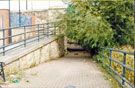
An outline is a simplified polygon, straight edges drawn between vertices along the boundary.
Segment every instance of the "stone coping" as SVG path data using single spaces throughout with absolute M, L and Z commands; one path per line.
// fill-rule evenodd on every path
M 17 60 L 20 60 L 18 59 L 32 52 L 33 51 L 34 51 L 42 47 L 43 46 L 44 46 L 58 39 L 55 37 L 47 37 L 49 38 L 45 38 L 39 41 L 40 42 L 36 41 L 37 42 L 30 43 L 25 47 L 21 47 L 18 49 L 13 50 L 9 52 L 7 52 L 5 56 L 0 57 L 0 62 L 4 62 L 6 65 L 11 63 Z

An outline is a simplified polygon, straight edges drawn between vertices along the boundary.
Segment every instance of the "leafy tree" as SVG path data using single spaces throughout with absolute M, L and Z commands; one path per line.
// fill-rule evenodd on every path
M 120 45 L 133 45 L 134 41 L 133 43 L 134 38 L 133 35 L 134 37 L 133 33 L 134 33 L 133 29 L 134 25 L 134 11 L 133 7 L 134 9 L 133 3 L 134 2 L 130 1 L 126 0 L 128 1 L 117 2 L 111 1 L 113 2 L 100 2 L 99 7 L 99 8 L 101 12 L 102 13 L 100 13 L 105 20 L 111 24 L 111 27 L 114 31 L 114 38 L 112 39 L 116 40 L 114 42 L 118 43 Z
M 133 45 L 133 3 L 132 1 L 124 0 L 120 2 L 118 1 L 93 1 L 79 2 L 75 1 L 69 4 L 69 9 L 68 7 L 66 15 L 62 16 L 61 15 L 57 18 L 59 18 L 59 21 L 57 21 L 58 26 L 59 24 L 59 29 L 65 29 L 65 35 L 69 38 L 73 39 L 80 43 L 85 49 L 94 51 L 103 46 L 109 46 L 107 47 L 122 45 Z

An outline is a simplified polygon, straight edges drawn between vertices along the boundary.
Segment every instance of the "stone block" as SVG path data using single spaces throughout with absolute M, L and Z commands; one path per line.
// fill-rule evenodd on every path
M 36 65 L 40 64 L 40 57 L 41 59 L 40 49 L 36 50 L 34 52 L 33 59 L 34 57 L 34 62 L 36 62 Z
M 20 68 L 27 69 L 25 68 L 30 68 L 31 64 L 33 64 L 34 60 L 33 61 L 34 57 L 33 59 L 34 54 L 32 53 L 30 53 L 25 56 L 21 58 L 20 58 L 19 62 L 20 60 Z
M 16 62 L 12 62 L 12 63 L 7 65 L 4 67 L 6 75 L 7 74 L 11 74 L 14 70 L 19 68 L 20 62 L 18 61 L 14 61 Z
M 50 49 L 50 58 L 53 59 L 60 57 L 59 56 L 59 52 L 60 54 L 58 44 L 56 41 L 53 42 L 49 45 L 51 46 Z
M 46 61 L 50 60 L 50 44 L 47 45 L 43 47 L 42 46 L 41 53 L 41 58 L 40 62 L 42 63 Z

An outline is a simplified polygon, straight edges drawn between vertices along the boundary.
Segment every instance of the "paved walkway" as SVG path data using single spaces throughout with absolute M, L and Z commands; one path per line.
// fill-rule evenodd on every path
M 26 71 L 26 79 L 30 81 L 29 82 L 24 80 L 20 81 L 22 82 L 7 85 L 7 87 L 5 88 L 111 88 L 111 87 L 110 83 L 106 80 L 105 80 L 103 76 L 104 74 L 98 69 L 97 64 L 92 61 L 89 57 L 89 55 L 84 52 L 79 53 L 73 52 L 62 58 L 58 60 L 54 60 L 40 65 Z

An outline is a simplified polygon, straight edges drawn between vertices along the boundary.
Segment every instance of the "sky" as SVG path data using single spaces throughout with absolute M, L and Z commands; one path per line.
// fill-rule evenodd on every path
M 47 9 L 51 7 L 66 7 L 68 6 L 61 1 L 50 1 L 52 0 L 48 1 L 47 0 L 45 1 L 41 1 L 35 0 L 31 1 L 29 0 L 28 3 L 28 10 L 36 10 Z M 11 0 L 11 4 L 10 5 L 11 11 L 18 11 L 19 9 L 19 2 L 18 1 L 20 0 L 13 1 Z M 8 1 L 4 0 L 0 0 L 0 9 L 8 9 L 9 7 Z M 21 0 L 20 3 L 21 5 L 20 6 L 22 11 L 25 11 L 26 9 L 26 1 L 25 0 Z

